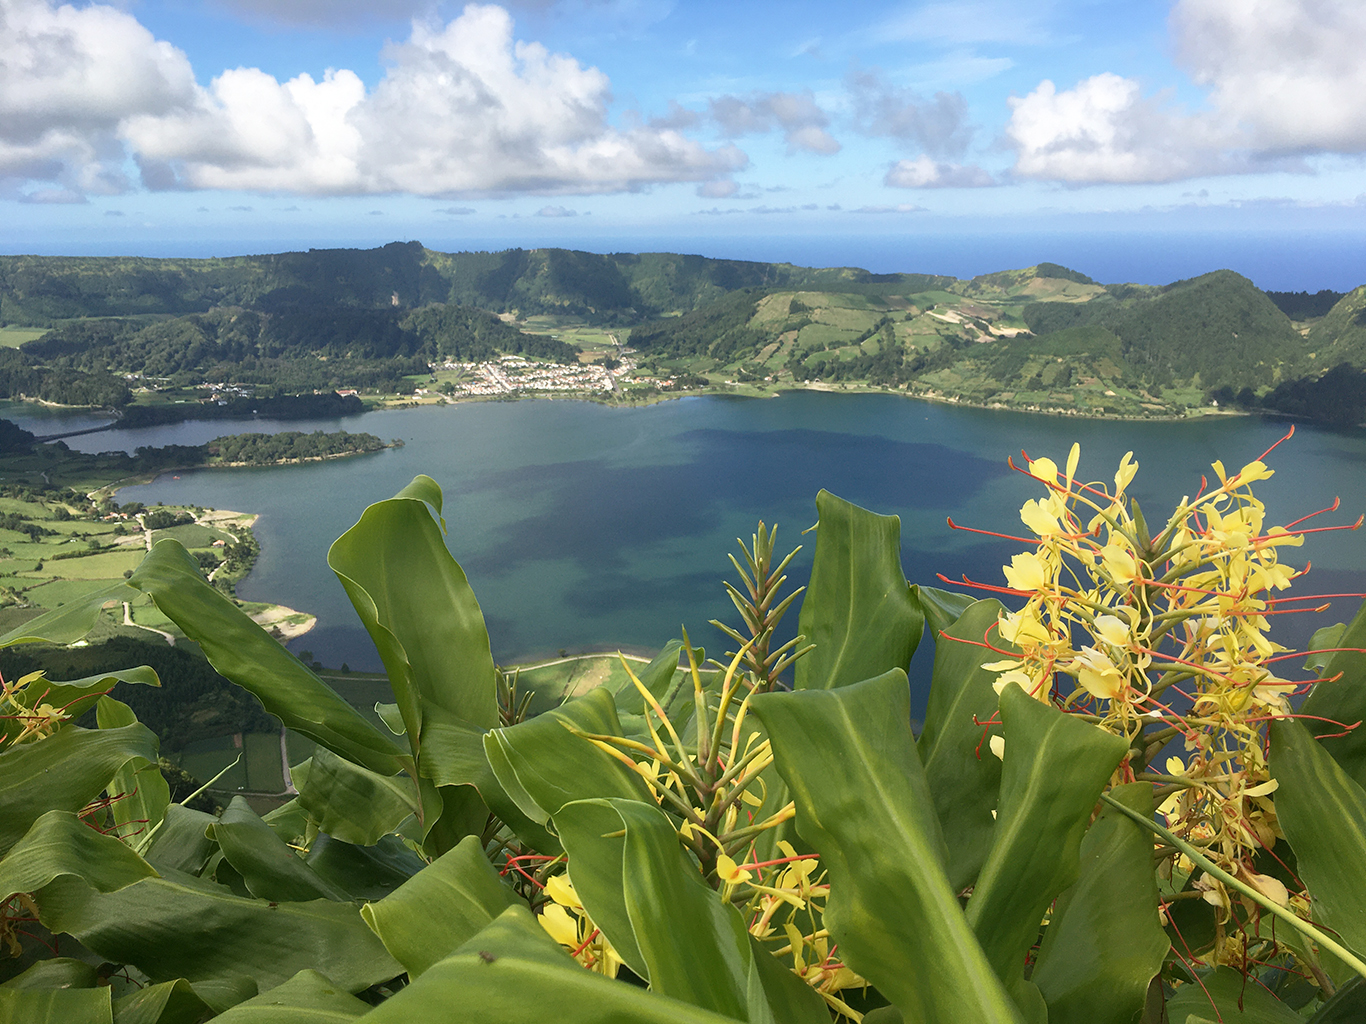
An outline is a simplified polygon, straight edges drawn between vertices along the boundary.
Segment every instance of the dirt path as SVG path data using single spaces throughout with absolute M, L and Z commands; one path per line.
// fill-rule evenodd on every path
M 131 616 L 131 611 L 129 602 L 123 602 L 124 618 L 124 625 L 130 626 L 146 630 L 155 633 L 165 639 L 169 646 L 174 646 L 176 638 L 173 634 L 134 622 Z

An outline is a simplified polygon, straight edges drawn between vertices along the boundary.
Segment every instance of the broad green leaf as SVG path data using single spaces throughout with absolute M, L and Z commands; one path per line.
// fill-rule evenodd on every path
M 101 981 L 95 966 L 80 960 L 59 957 L 45 960 L 40 960 L 21 973 L 0 984 L 0 988 L 25 989 L 33 988 L 42 989 L 95 988 Z
M 573 800 L 614 797 L 654 802 L 642 778 L 611 755 L 570 730 L 592 735 L 621 736 L 612 693 L 601 687 L 533 719 L 505 728 L 492 730 L 483 740 L 498 782 L 521 811 L 538 824 L 545 824 L 561 806 Z
M 298 785 L 298 802 L 321 831 L 345 842 L 361 845 L 372 845 L 418 809 L 417 792 L 411 777 L 405 775 L 383 776 L 360 767 L 322 747 L 315 750 L 305 782 Z
M 396 774 L 402 766 L 403 750 L 327 685 L 233 603 L 205 580 L 196 563 L 176 540 L 166 539 L 157 542 L 128 582 L 151 596 L 160 611 L 198 645 L 218 673 L 250 692 L 286 726 L 362 766 L 382 774 Z
M 1245 978 L 1240 971 L 1225 966 L 1201 974 L 1199 983 L 1186 983 L 1166 1003 L 1168 1020 L 1184 1023 L 1190 1015 L 1221 1021 L 1225 1024 L 1303 1024 L 1305 1019 L 1250 978 Z
M 1332 929 L 1353 952 L 1366 953 L 1366 888 L 1361 884 L 1366 875 L 1366 793 L 1298 720 L 1285 719 L 1271 721 L 1270 772 L 1279 785 L 1276 791 L 1277 819 L 1297 858 L 1296 871 L 1311 893 L 1315 920 Z
M 167 809 L 161 825 L 145 855 L 148 862 L 159 871 L 170 870 L 197 875 L 202 871 L 216 847 L 215 842 L 207 837 L 206 828 L 218 821 L 214 815 L 172 803 Z
M 317 971 L 306 968 L 288 981 L 239 1004 L 214 1019 L 222 1024 L 338 1024 L 356 1019 L 370 1010 L 371 1006 L 352 995 Z
M 0 856 L 7 852 L 40 816 L 52 809 L 77 812 L 102 792 L 118 770 L 136 757 L 153 762 L 157 756 L 156 736 L 140 724 L 114 729 L 87 730 L 68 724 L 43 740 L 25 742 L 0 752 Z
M 0 987 L 0 1024 L 113 1024 L 112 1006 L 109 988 L 77 989 L 15 989 Z
M 114 1001 L 114 1024 L 199 1024 L 214 1015 L 215 1009 L 199 995 L 191 984 L 183 979 L 151 985 Z
M 983 669 L 981 665 L 999 659 L 1000 654 L 976 645 L 985 642 L 1004 646 L 994 626 L 1003 608 L 996 599 L 976 601 L 952 624 L 942 628 L 948 637 L 936 640 L 934 667 L 925 720 L 917 747 L 949 853 L 947 870 L 951 886 L 959 892 L 976 878 L 990 847 L 1001 776 L 1001 762 L 989 752 L 988 737 L 1000 734 L 1000 725 L 986 725 L 997 717 L 998 697 L 993 687 L 997 674 Z
M 277 986 L 305 968 L 320 969 L 349 991 L 359 991 L 398 975 L 402 970 L 366 926 L 354 904 L 319 900 L 302 903 L 273 903 L 234 896 L 220 886 L 185 875 L 144 880 L 109 894 L 100 894 L 78 878 L 58 878 L 35 895 L 44 925 L 54 932 L 69 932 L 93 952 L 114 962 L 134 964 L 154 981 L 219 979 L 233 981 L 245 975 L 264 990 Z
M 28 621 L 0 637 L 0 648 L 31 642 L 47 642 L 63 645 L 72 643 L 85 637 L 95 625 L 106 603 L 136 600 L 140 593 L 123 581 L 105 588 L 73 598 L 60 607 Z
M 441 492 L 432 479 L 418 476 L 398 497 L 368 506 L 357 524 L 332 543 L 327 562 L 340 580 L 383 659 L 410 740 L 421 736 L 421 701 L 440 706 L 473 727 L 491 728 L 497 724 L 496 674 L 482 612 L 462 569 L 451 556 L 426 504 L 441 512 Z
M 544 1024 L 550 1018 L 558 1024 L 735 1024 L 733 1019 L 584 970 L 547 936 L 526 908 L 513 906 L 454 953 L 428 969 L 421 977 L 369 1013 L 365 1024 L 449 1024 L 456 1006 L 461 1024 Z
M 1333 625 L 1320 628 L 1313 633 L 1308 646 L 1306 659 L 1303 666 L 1305 670 L 1312 671 L 1321 678 L 1324 674 L 1324 670 L 1337 652 L 1333 649 L 1342 646 L 1342 639 L 1348 624 L 1340 622 Z
M 1303 720 L 1312 734 L 1319 737 L 1323 747 L 1358 784 L 1366 786 L 1366 724 L 1350 728 L 1357 723 L 1366 723 L 1366 655 L 1361 649 L 1366 649 L 1366 601 L 1351 621 L 1327 646 L 1347 649 L 1327 654 L 1310 655 L 1310 662 L 1322 677 L 1314 686 L 1298 711 L 1307 718 Z M 1316 634 L 1316 645 L 1323 638 Z
M 389 952 L 414 979 L 470 939 L 517 901 L 508 887 L 503 884 L 476 837 L 471 835 L 383 899 L 363 906 L 361 916 L 382 941 Z
M 900 518 L 875 514 L 821 490 L 816 501 L 820 521 L 810 583 L 804 596 L 799 619 L 799 631 L 815 648 L 795 663 L 796 689 L 829 689 L 877 676 L 894 668 L 906 669 L 920 639 L 925 621 L 919 604 L 910 593 L 900 561 Z
M 100 834 L 71 812 L 55 810 L 42 815 L 0 861 L 0 905 L 16 893 L 32 893 L 61 875 L 73 875 L 81 878 L 98 891 L 111 892 L 146 878 L 156 876 L 156 870 L 116 837 Z
M 511 828 L 523 843 L 542 853 L 559 854 L 559 842 L 544 828 L 544 820 L 533 821 L 505 791 L 490 762 L 490 752 L 485 747 L 486 730 L 473 728 L 439 707 L 423 704 L 422 744 L 428 755 L 421 764 L 424 774 L 439 786 L 474 785 L 486 807 Z M 503 773 L 511 778 L 511 768 Z
M 170 802 L 170 788 L 162 775 L 156 758 L 150 761 L 134 759 L 120 768 L 106 789 L 110 799 L 110 810 L 121 839 L 139 842 L 161 823 Z M 137 723 L 136 715 L 127 705 L 107 696 L 101 696 L 97 704 L 97 725 L 101 729 L 126 727 Z
M 317 899 L 345 901 L 348 895 L 316 874 L 252 809 L 243 797 L 235 797 L 221 816 L 209 829 L 211 836 L 219 845 L 226 860 L 238 871 L 251 894 L 257 898 L 279 902 L 304 902 Z
M 70 721 L 74 721 L 80 718 L 119 682 L 125 682 L 160 687 L 159 678 L 151 668 L 144 666 L 67 681 L 51 681 L 41 673 L 34 673 L 18 680 L 12 699 L 29 709 L 43 703 L 62 710 Z M 16 717 L 0 718 L 0 742 L 12 740 L 23 729 L 23 723 Z
M 917 602 L 925 618 L 925 634 L 938 645 L 940 631 L 946 629 L 955 622 L 973 605 L 978 602 L 971 595 L 952 592 L 912 583 L 909 590 L 912 596 Z
M 684 646 L 681 640 L 673 639 L 644 667 L 632 666 L 637 678 L 656 699 L 662 701 L 678 671 L 679 658 Z M 643 695 L 628 678 L 615 693 L 618 714 L 642 715 L 645 704 Z
M 313 841 L 306 859 L 308 867 L 327 882 L 345 892 L 354 900 L 379 900 L 388 897 L 413 876 L 425 869 L 426 865 L 397 835 L 386 835 L 373 845 L 354 845 L 320 833 Z
M 649 983 L 652 991 L 737 1019 L 756 1022 L 771 1020 L 747 930 L 738 913 L 707 885 L 683 849 L 673 824 L 655 805 L 620 799 L 575 801 L 560 808 L 553 818 L 569 858 L 569 876 L 585 909 L 630 968 Z
M 1356 1024 L 1366 1018 L 1366 981 L 1358 976 L 1353 978 L 1339 988 L 1335 994 L 1323 1003 L 1306 1024 Z
M 1045 1020 L 1043 1002 L 1036 987 L 1022 977 L 1027 952 L 1037 939 L 1041 922 L 1052 901 L 1079 877 L 1079 848 L 1093 810 L 1107 782 L 1129 748 L 1122 738 L 1042 703 L 1012 683 L 1001 692 L 1000 709 L 1006 742 L 997 824 L 991 848 L 965 912 L 993 968 L 1029 1019 Z
M 910 728 L 909 686 L 904 672 L 898 669 L 873 679 L 832 690 L 764 694 L 753 699 L 752 708 L 769 733 L 778 769 L 795 798 L 797 832 L 818 852 L 830 878 L 831 889 L 824 920 L 845 961 L 901 1010 L 908 1024 L 947 1024 L 1020 1021 L 1019 1015 L 976 941 L 943 869 L 944 843 Z
M 1158 893 L 1153 870 L 1153 836 L 1107 805 L 1088 830 L 1080 848 L 1081 877 L 1058 899 L 1031 977 L 1047 1003 L 1049 1024 L 1131 1024 L 1141 1016 L 1150 983 L 1161 967 L 1170 943 L 1158 919 Z M 1110 796 L 1145 815 L 1153 813 L 1153 792 L 1151 784 L 1138 783 L 1112 788 Z
M 396 703 L 376 702 L 374 709 L 376 714 L 390 731 L 396 736 L 402 736 L 406 734 L 406 730 L 400 710 Z
M 307 837 L 311 819 L 295 797 L 262 816 L 263 820 L 286 842 L 297 845 L 296 840 Z M 291 768 L 290 773 L 296 787 L 307 786 L 307 775 L 312 763 L 312 757 L 304 762 Z

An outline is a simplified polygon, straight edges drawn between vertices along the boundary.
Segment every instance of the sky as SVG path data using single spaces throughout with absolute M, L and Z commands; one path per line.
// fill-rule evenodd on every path
M 1361 0 L 882 0 L 837 4 L 819 0 L 510 0 L 502 5 L 399 0 L 132 0 L 111 4 L 0 0 L 0 252 L 206 256 L 414 240 L 444 251 L 563 245 L 597 251 L 667 250 L 801 263 L 969 275 L 1053 259 L 1104 280 L 1161 283 L 1228 265 L 1268 288 L 1345 290 L 1366 281 L 1366 3 Z

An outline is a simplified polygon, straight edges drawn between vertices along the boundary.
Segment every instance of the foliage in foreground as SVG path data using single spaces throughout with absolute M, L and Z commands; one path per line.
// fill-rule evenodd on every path
M 684 635 L 616 692 L 600 688 L 528 720 L 525 694 L 494 665 L 479 604 L 442 540 L 441 491 L 425 476 L 373 507 L 333 545 L 328 559 L 382 656 L 395 696 L 372 725 L 209 585 L 177 542 L 161 541 L 127 582 L 29 623 L 0 642 L 75 641 L 107 602 L 146 593 L 222 672 L 319 749 L 292 772 L 297 798 L 261 817 L 239 798 L 219 818 L 173 803 L 157 769 L 157 739 L 106 692 L 118 681 L 157 685 L 149 668 L 59 684 L 37 674 L 6 683 L 0 775 L 0 938 L 15 955 L 0 990 L 0 1018 L 58 1022 L 507 1021 L 779 1022 L 1116 1022 L 1172 1020 L 1345 1021 L 1365 1013 L 1366 744 L 1357 728 L 1366 698 L 1366 613 L 1319 636 L 1309 663 L 1321 676 L 1297 713 L 1264 622 L 1295 573 L 1276 558 L 1300 533 L 1267 527 L 1249 486 L 1270 471 L 1258 460 L 1183 506 L 1155 537 L 1124 492 L 1135 468 L 1126 458 L 1112 487 L 1077 482 L 1075 452 L 1064 470 L 1040 458 L 1025 471 L 1046 489 L 1021 512 L 1033 547 L 1006 570 L 1019 610 L 907 583 L 899 564 L 899 522 L 820 493 L 816 557 L 795 643 L 774 647 L 774 627 L 790 605 L 773 532 L 761 529 L 737 566 L 735 651 L 712 663 Z M 925 727 L 913 737 L 906 669 L 927 627 L 936 647 Z M 1153 770 L 1172 739 L 1185 751 Z M 93 706 L 98 729 L 72 724 Z

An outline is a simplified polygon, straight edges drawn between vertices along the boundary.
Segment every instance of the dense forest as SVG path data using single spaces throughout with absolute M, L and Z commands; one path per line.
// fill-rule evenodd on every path
M 120 636 L 82 648 L 27 645 L 0 650 L 0 674 L 10 680 L 40 669 L 57 679 L 80 678 L 110 670 L 111 666 L 149 665 L 158 673 L 161 688 L 117 683 L 110 695 L 132 707 L 139 719 L 161 737 L 163 750 L 175 751 L 196 740 L 238 732 L 270 732 L 281 727 L 253 696 L 219 676 L 197 650 Z
M 1052 262 L 963 280 L 931 274 L 874 274 L 855 268 L 812 268 L 664 253 L 597 254 L 558 249 L 439 253 L 411 241 L 369 250 L 323 250 L 211 260 L 0 257 L 0 323 L 53 327 L 45 336 L 0 354 L 0 394 L 66 403 L 127 407 L 140 381 L 181 387 L 201 382 L 242 384 L 253 390 L 198 407 L 131 404 L 126 423 L 269 415 L 339 415 L 332 390 L 405 391 L 435 363 L 479 363 L 507 353 L 573 364 L 580 350 L 545 334 L 526 333 L 507 320 L 555 313 L 589 325 L 626 326 L 648 372 L 685 380 L 859 384 L 1089 414 L 1178 415 L 1205 400 L 1347 422 L 1355 415 L 1342 374 L 1317 382 L 1339 364 L 1366 369 L 1366 287 L 1352 292 L 1266 292 L 1228 270 L 1165 285 L 1099 284 L 1085 274 Z

